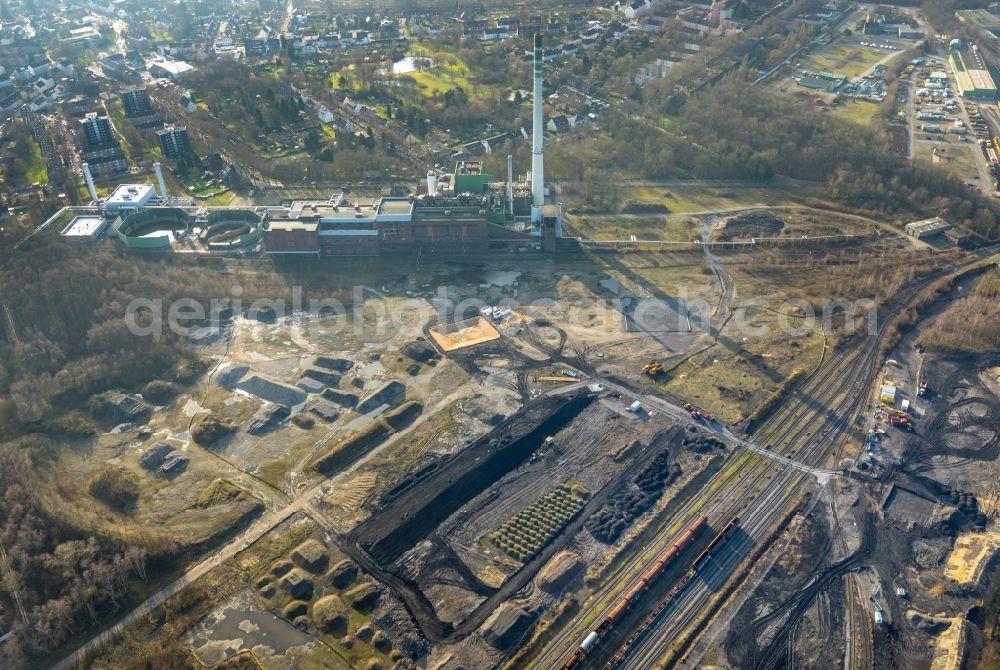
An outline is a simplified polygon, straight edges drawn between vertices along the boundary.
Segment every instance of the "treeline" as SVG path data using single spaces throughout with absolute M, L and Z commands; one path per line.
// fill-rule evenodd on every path
M 183 119 L 192 137 L 197 137 L 196 146 L 203 144 L 206 151 L 220 151 L 246 170 L 285 182 L 331 181 L 359 178 L 359 165 L 365 165 L 368 170 L 383 174 L 386 170 L 397 171 L 402 163 L 390 151 L 389 143 L 363 131 L 356 133 L 338 133 L 335 139 L 320 130 L 320 123 L 312 110 L 304 109 L 289 83 L 265 74 L 256 74 L 247 65 L 217 58 L 201 64 L 191 80 L 192 88 L 205 102 L 209 112 L 199 109 L 189 112 L 172 98 L 160 96 L 157 102 L 171 118 Z M 276 137 L 290 144 L 301 142 L 308 156 L 296 155 L 270 157 L 253 146 L 268 137 Z M 289 79 L 295 87 L 308 89 L 321 100 L 330 84 L 307 83 L 297 70 Z M 181 163 L 178 173 L 191 167 Z
M 304 107 L 286 84 L 274 78 L 255 76 L 243 64 L 227 59 L 219 59 L 209 62 L 199 70 L 190 74 L 190 86 L 199 99 L 203 99 L 212 112 L 238 128 L 252 123 L 264 130 L 278 131 L 299 120 L 299 112 Z
M 965 185 L 962 181 L 928 163 L 905 160 L 892 153 L 884 125 L 862 126 L 834 117 L 796 99 L 756 87 L 735 75 L 682 101 L 675 114 L 665 114 L 666 100 L 626 101 L 615 110 L 606 112 L 600 123 L 605 133 L 584 134 L 570 142 L 557 142 L 547 152 L 547 167 L 554 178 L 597 182 L 606 178 L 742 180 L 763 180 L 783 176 L 824 183 L 831 198 L 849 207 L 900 217 L 941 216 L 961 224 L 990 239 L 1000 238 L 1000 207 Z
M 948 310 L 934 320 L 920 335 L 920 344 L 933 351 L 962 352 L 1000 351 L 1000 319 L 997 314 L 997 305 L 1000 298 L 1000 271 L 993 269 L 978 280 L 970 293 L 962 299 L 955 300 Z
M 47 476 L 66 443 L 66 436 L 82 436 L 94 430 L 86 411 L 90 396 L 113 388 L 128 392 L 173 393 L 177 387 L 146 383 L 161 378 L 186 382 L 201 368 L 181 336 L 165 328 L 160 336 L 137 336 L 130 331 L 125 317 L 130 303 L 137 298 L 162 301 L 164 316 L 175 299 L 190 298 L 203 305 L 239 294 L 246 305 L 259 298 L 289 299 L 289 281 L 266 270 L 227 276 L 184 260 L 118 254 L 110 245 L 100 247 L 70 243 L 56 233 L 47 231 L 28 240 L 15 253 L 0 251 L 0 375 L 0 543 L 6 552 L 7 564 L 0 558 L 0 635 L 16 628 L 15 637 L 0 648 L 0 667 L 39 667 L 83 632 L 93 628 L 144 594 L 147 569 L 158 574 L 170 569 L 181 548 L 163 534 L 130 524 L 124 516 L 109 524 L 107 514 L 77 507 L 76 499 L 100 499 L 109 509 L 128 512 L 137 492 L 134 484 L 113 468 L 101 472 L 89 482 Z M 148 324 L 149 314 L 138 321 Z
M 925 0 L 921 6 L 921 11 L 933 27 L 939 31 L 950 31 L 961 27 L 961 24 L 954 13 L 959 10 L 985 8 L 994 0 Z
M 531 71 L 529 65 L 518 59 L 512 60 L 504 51 L 487 51 L 480 40 L 443 35 L 428 40 L 429 57 L 436 65 L 428 72 L 435 77 L 451 74 L 440 90 L 419 90 L 422 85 L 420 73 L 399 75 L 395 79 L 378 71 L 387 63 L 364 62 L 361 50 L 354 54 L 352 69 L 333 76 L 340 87 L 353 80 L 358 90 L 348 92 L 351 96 L 363 100 L 370 97 L 385 107 L 388 117 L 403 123 L 416 135 L 422 137 L 433 128 L 445 128 L 459 136 L 482 133 L 487 123 L 502 129 L 511 129 L 530 123 L 530 107 L 520 99 L 508 99 L 509 87 L 531 89 Z M 392 60 L 403 58 L 407 53 L 406 49 L 398 48 L 388 56 Z M 326 86 L 325 76 L 319 83 Z M 315 91 L 317 82 L 313 81 L 312 86 Z
M 46 233 L 32 238 L 5 260 L 0 253 L 0 294 L 11 321 L 4 316 L 0 330 L 0 440 L 35 431 L 47 431 L 65 424 L 67 411 L 84 408 L 91 395 L 113 388 L 136 390 L 150 380 L 166 376 L 174 378 L 193 366 L 195 359 L 182 337 L 165 326 L 158 336 L 136 336 L 130 329 L 126 311 L 135 298 L 162 301 L 164 320 L 171 302 L 188 297 L 207 307 L 212 299 L 228 299 L 237 285 L 246 304 L 259 297 L 286 299 L 290 289 L 280 277 L 266 272 L 244 276 L 222 276 L 216 271 L 187 261 L 117 254 L 112 246 L 96 247 L 68 243 L 59 235 Z M 134 318 L 142 325 L 154 316 L 145 311 Z
M 1000 236 L 999 210 L 996 204 L 970 189 L 959 179 L 927 163 L 910 161 L 892 154 L 884 127 L 878 126 L 865 127 L 832 117 L 804 103 L 760 89 L 742 81 L 734 80 L 713 88 L 686 102 L 682 114 L 686 129 L 715 159 L 700 160 L 696 173 L 703 178 L 721 178 L 720 174 L 730 174 L 742 164 L 745 178 L 757 178 L 768 173 L 824 182 L 832 198 L 848 206 L 893 215 L 940 215 L 956 223 L 961 223 L 991 240 Z
M 54 450 L 42 437 L 27 437 L 0 445 L 0 542 L 6 550 L 5 578 L 0 583 L 0 624 L 6 632 L 16 627 L 16 636 L 0 649 L 0 667 L 39 667 L 40 661 L 99 620 L 118 611 L 128 602 L 133 582 L 147 577 L 147 550 L 143 542 L 127 542 L 86 533 L 50 512 L 38 485 L 37 470 L 45 465 L 44 455 Z M 170 548 L 161 546 L 153 558 L 161 560 L 169 556 Z

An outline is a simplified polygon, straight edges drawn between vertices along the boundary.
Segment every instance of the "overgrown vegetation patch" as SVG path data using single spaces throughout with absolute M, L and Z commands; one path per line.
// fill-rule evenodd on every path
M 581 510 L 590 496 L 590 491 L 581 484 L 566 482 L 547 494 L 527 508 L 517 513 L 499 528 L 488 535 L 489 541 L 502 552 L 520 562 L 525 562 L 537 553 L 561 531 Z

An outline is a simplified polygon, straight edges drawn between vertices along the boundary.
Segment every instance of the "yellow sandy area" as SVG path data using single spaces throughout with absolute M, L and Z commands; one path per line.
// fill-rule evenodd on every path
M 951 625 L 936 637 L 930 670 L 956 670 L 960 668 L 964 653 L 967 628 L 966 622 L 962 616 L 951 619 Z
M 430 330 L 430 335 L 445 353 L 501 338 L 499 333 L 484 317 L 480 316 L 451 324 L 439 326 Z
M 957 538 L 954 547 L 947 560 L 944 571 L 946 577 L 954 580 L 964 587 L 978 582 L 983 569 L 991 556 L 1000 546 L 1000 531 L 991 528 L 983 532 L 965 533 Z

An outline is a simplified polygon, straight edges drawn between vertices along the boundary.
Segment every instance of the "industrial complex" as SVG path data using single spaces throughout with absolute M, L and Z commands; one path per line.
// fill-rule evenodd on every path
M 960 40 L 954 40 L 952 46 L 949 61 L 960 95 L 965 98 L 991 102 L 997 100 L 997 87 L 976 46 L 972 45 L 969 49 L 963 49 Z
M 42 183 L 0 199 L 0 414 L 0 668 L 183 668 L 409 670 L 663 670 L 667 668 L 976 668 L 1000 657 L 1000 502 L 1000 108 L 992 74 L 1000 43 L 940 15 L 940 5 L 638 0 L 608 6 L 356 7 L 335 3 L 180 3 L 171 10 L 89 2 L 95 28 L 0 21 L 0 91 L 7 61 L 17 61 L 11 86 L 41 88 L 60 34 L 94 43 L 59 65 L 61 107 L 0 121 L 0 182 Z M 1000 30 L 1000 1 L 963 19 Z M 44 148 L 40 131 L 74 142 L 65 152 Z M 34 29 L 44 59 L 23 54 Z M 71 87 L 73 61 L 88 86 Z
M 92 205 L 73 219 L 62 230 L 68 236 L 98 237 L 108 228 L 129 248 L 146 250 L 229 251 L 258 249 L 271 256 L 374 256 L 387 253 L 450 254 L 486 251 L 491 240 L 519 241 L 538 250 L 555 251 L 557 239 L 562 237 L 562 205 L 547 202 L 544 178 L 543 56 L 542 35 L 534 36 L 534 87 L 531 171 L 527 179 L 515 180 L 511 156 L 505 181 L 484 173 L 481 161 L 458 161 L 452 174 L 427 173 L 426 192 L 407 197 L 349 198 L 341 192 L 325 200 L 291 201 L 287 206 L 254 208 L 197 207 L 185 199 L 170 199 L 159 162 L 154 164 L 159 191 L 147 184 L 122 184 L 106 199 L 99 198 L 88 163 L 82 166 Z M 175 130 L 168 128 L 160 132 L 161 138 Z

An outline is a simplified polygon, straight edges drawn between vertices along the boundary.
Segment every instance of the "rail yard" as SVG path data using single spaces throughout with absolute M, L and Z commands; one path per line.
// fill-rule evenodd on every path
M 12 0 L 0 19 L 0 455 L 0 669 L 343 670 L 763 670 L 805 668 L 961 670 L 1000 667 L 1000 100 L 993 75 L 1000 55 L 998 4 L 937 0 L 913 6 L 772 0 L 542 4 L 295 2 L 88 3 Z
M 1000 492 L 971 494 L 950 469 L 995 456 L 998 434 L 989 383 L 961 397 L 934 392 L 958 384 L 946 357 L 918 355 L 915 341 L 996 262 L 996 246 L 959 252 L 909 278 L 865 312 L 841 317 L 837 341 L 784 368 L 793 381 L 762 411 L 744 410 L 742 421 L 726 423 L 723 406 L 663 389 L 694 353 L 726 339 L 754 253 L 705 247 L 671 256 L 676 273 L 702 267 L 708 280 L 698 289 L 712 307 L 687 330 L 664 328 L 665 318 L 644 319 L 635 299 L 615 302 L 610 312 L 569 321 L 568 311 L 594 309 L 580 297 L 620 291 L 621 282 L 652 293 L 649 257 L 638 251 L 561 263 L 561 278 L 530 262 L 516 270 L 471 268 L 459 275 L 431 266 L 453 300 L 487 295 L 488 306 L 404 323 L 372 322 L 359 351 L 325 348 L 322 357 L 283 338 L 284 323 L 233 321 L 228 335 L 204 345 L 220 362 L 199 410 L 251 421 L 216 452 L 236 464 L 286 457 L 253 435 L 283 396 L 305 399 L 300 407 L 342 428 L 337 441 L 295 438 L 301 428 L 278 419 L 268 433 L 288 441 L 301 474 L 275 480 L 269 465 L 255 488 L 269 512 L 225 544 L 227 548 L 191 570 L 210 575 L 232 561 L 252 565 L 253 585 L 239 593 L 239 603 L 257 599 L 308 634 L 275 656 L 317 652 L 310 641 L 325 640 L 355 657 L 394 658 L 398 667 L 617 668 L 699 667 L 724 653 L 735 667 L 783 667 L 807 658 L 866 665 L 884 662 L 889 630 L 938 607 L 940 597 L 921 595 L 921 584 L 946 579 L 938 564 L 924 561 L 916 578 L 904 567 L 915 559 L 901 545 L 945 554 L 947 533 L 969 533 L 958 569 L 981 576 L 982 568 L 963 566 L 990 554 L 985 514 L 1000 508 Z M 255 558 L 258 546 L 271 547 L 291 529 L 310 540 L 276 560 Z M 226 616 L 257 616 L 252 609 L 219 612 L 196 635 L 214 644 L 223 639 Z M 553 282 L 572 287 L 571 306 L 531 301 L 554 292 Z M 896 653 L 920 660 L 919 631 L 908 631 Z M 167 416 L 154 421 L 153 432 L 177 443 L 180 433 Z M 812 634 L 821 618 L 844 630 L 843 637 Z M 303 333 L 318 343 L 329 339 L 321 317 Z M 326 624 L 331 601 L 352 613 L 342 623 Z M 403 278 L 382 290 L 403 299 L 414 283 Z M 966 591 L 947 598 L 952 610 L 976 593 L 976 576 Z M 900 322 L 918 307 L 926 312 L 902 338 Z M 726 217 L 714 217 L 696 223 L 705 239 Z M 388 642 L 353 641 L 375 625 Z M 497 306 L 516 289 L 526 306 Z M 835 251 L 846 264 L 858 252 L 850 246 Z M 798 252 L 776 252 L 773 257 L 801 263 Z M 884 248 L 909 255 L 891 238 Z M 312 571 L 314 565 L 334 565 L 327 575 Z M 306 366 L 288 371 L 289 355 Z M 988 355 L 976 365 L 998 366 Z

